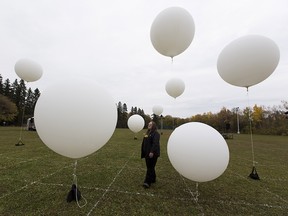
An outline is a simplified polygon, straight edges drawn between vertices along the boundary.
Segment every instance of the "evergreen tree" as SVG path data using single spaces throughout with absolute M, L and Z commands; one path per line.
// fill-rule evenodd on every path
M 37 101 L 40 96 L 40 91 L 37 87 L 34 91 L 33 96 L 34 104 L 34 108 Z
M 3 85 L 3 95 L 8 97 L 8 98 L 12 99 L 12 92 L 11 87 L 12 89 L 11 84 L 11 83 L 9 79 L 6 79 Z
M 117 109 L 118 117 L 117 122 L 117 126 L 115 127 L 120 128 L 127 128 L 127 119 L 128 121 L 127 116 L 128 116 L 126 111 L 124 110 L 127 109 L 126 103 L 125 106 L 126 106 L 124 109 L 124 104 L 123 106 L 121 102 L 118 102 Z
M 4 89 L 3 78 L 0 73 L 0 95 L 3 95 Z
M 119 101 L 117 107 L 117 108 L 120 114 L 121 112 L 122 114 L 123 108 L 122 103 Z
M 127 113 L 128 111 L 126 103 L 124 103 L 123 106 L 123 111 Z
M 26 87 L 25 83 L 23 79 L 22 78 L 18 84 L 17 80 L 18 79 L 16 79 L 12 86 L 12 92 L 14 93 L 13 96 L 13 100 L 17 107 L 19 112 L 19 114 L 16 119 L 15 124 L 20 125 L 23 123 L 22 120 L 23 117 L 25 121 L 25 116 L 22 115 L 25 114 L 26 98 Z
M 25 115 L 33 115 L 34 109 L 34 100 L 33 93 L 31 89 L 32 88 L 29 88 L 27 94 L 27 96 L 25 106 Z

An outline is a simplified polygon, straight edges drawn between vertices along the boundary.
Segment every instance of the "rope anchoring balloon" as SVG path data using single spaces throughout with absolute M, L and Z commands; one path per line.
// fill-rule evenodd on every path
M 87 201 L 82 195 L 78 188 L 76 172 L 77 165 L 77 161 L 76 159 L 74 166 L 73 178 L 73 182 L 71 188 L 71 189 L 68 194 L 66 199 L 69 203 L 73 201 L 76 201 L 77 204 L 79 208 L 80 208 L 84 207 L 87 203 Z M 81 199 L 82 197 L 85 203 L 82 205 L 79 204 L 79 202 Z
M 226 45 L 219 55 L 218 57 L 217 64 L 218 73 L 223 80 L 232 85 L 240 87 L 247 87 L 248 102 L 249 102 L 248 87 L 253 86 L 265 80 L 274 72 L 278 65 L 280 57 L 280 52 L 279 48 L 275 42 L 269 38 L 259 35 L 246 35 L 235 40 Z M 255 165 L 254 154 L 254 148 L 252 130 L 252 122 L 250 110 L 250 104 L 249 106 L 249 122 L 251 142 L 253 166 L 252 171 L 249 177 L 256 180 L 260 179 L 257 173 Z
M 197 203 L 198 203 L 198 198 L 200 195 L 198 188 L 198 182 L 196 182 L 196 188 L 194 194 L 192 191 L 191 194 L 193 194 L 194 201 Z
M 256 180 L 260 180 L 260 178 L 257 172 L 256 168 L 256 164 L 254 150 L 253 134 L 252 129 L 252 120 L 250 107 L 250 103 L 248 87 L 247 88 L 247 94 L 249 110 L 248 113 L 249 126 L 250 134 L 251 147 L 252 155 L 252 170 L 250 174 L 249 175 L 250 178 Z
M 22 113 L 21 123 L 20 130 L 19 139 L 17 143 L 16 142 L 15 146 L 21 146 L 25 145 L 22 140 L 23 125 L 24 119 L 25 110 L 25 106 L 26 102 L 25 101 Z

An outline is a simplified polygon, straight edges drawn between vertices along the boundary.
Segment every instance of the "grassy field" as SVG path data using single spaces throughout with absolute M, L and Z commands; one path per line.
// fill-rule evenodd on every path
M 48 149 L 41 141 L 36 132 L 24 131 L 22 136 L 25 146 L 15 146 L 18 140 L 20 128 L 8 127 L 0 127 L 0 215 L 139 215 L 267 215 L 288 215 L 288 137 L 254 135 L 254 148 L 257 171 L 261 179 L 260 181 L 248 178 L 252 167 L 252 158 L 250 136 L 234 134 L 234 139 L 227 140 L 230 152 L 230 160 L 229 165 L 225 173 L 215 180 L 198 184 L 182 177 L 174 169 L 169 161 L 166 150 L 167 141 L 172 131 L 164 131 L 161 137 L 161 155 L 156 166 L 157 182 L 148 189 L 142 188 L 145 172 L 144 160 L 140 160 L 140 145 L 142 138 L 142 133 L 138 133 L 138 140 L 133 139 L 134 135 L 129 129 L 117 129 L 108 143 L 98 151 L 87 157 L 78 160 L 77 168 L 78 186 L 83 196 L 87 201 L 86 206 L 83 198 L 79 204 L 84 207 L 78 207 L 76 202 L 66 203 L 66 197 L 73 181 L 74 160 L 59 155 Z

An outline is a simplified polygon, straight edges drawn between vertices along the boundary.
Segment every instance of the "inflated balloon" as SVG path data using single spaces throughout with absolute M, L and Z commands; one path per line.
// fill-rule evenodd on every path
M 17 75 L 22 79 L 28 82 L 31 82 L 36 81 L 42 77 L 43 71 L 42 67 L 36 62 L 33 61 L 28 59 L 21 59 L 17 61 L 14 67 L 14 69 Z
M 248 88 L 261 82 L 267 78 L 273 73 L 277 66 L 279 62 L 280 56 L 280 52 L 278 47 L 275 42 L 268 38 L 263 36 L 255 35 L 249 35 L 237 39 L 233 41 L 224 48 L 221 52 L 218 58 L 217 64 L 218 72 L 222 79 L 228 83 L 235 86 L 244 87 Z
M 154 105 L 156 106 L 153 106 L 152 110 L 155 115 L 161 115 L 163 111 L 163 107 L 159 105 Z
M 144 128 L 145 122 L 142 116 L 138 115 L 139 114 L 135 114 L 131 116 L 130 116 L 127 123 L 129 128 L 132 132 L 136 133 L 140 131 Z
M 167 151 L 169 159 L 174 168 L 183 176 L 193 181 L 200 182 L 204 182 L 213 180 L 223 174 L 227 167 L 229 162 L 229 150 L 226 141 L 219 132 L 210 126 L 199 122 L 190 122 L 177 127 L 172 133 L 169 138 L 167 146 Z
M 182 79 L 177 78 L 173 78 L 169 80 L 168 80 L 165 87 L 166 91 L 171 97 L 176 98 L 179 96 L 184 92 L 185 88 L 185 84 Z
M 71 158 L 79 158 L 84 157 L 96 151 L 106 144 L 106 143 L 111 137 L 116 127 L 117 119 L 117 108 L 113 99 L 108 92 L 90 80 L 65 80 L 65 82 L 58 83 L 50 86 L 42 92 L 36 104 L 34 115 L 37 132 L 43 142 L 52 150 L 61 155 Z M 75 89 L 77 86 L 77 92 Z
M 161 54 L 172 58 L 180 54 L 186 50 L 190 45 L 192 41 L 194 36 L 195 28 L 194 22 L 192 17 L 188 11 L 180 7 L 171 7 L 166 9 L 159 13 L 153 22 L 150 31 L 150 38 L 153 45 L 156 50 Z

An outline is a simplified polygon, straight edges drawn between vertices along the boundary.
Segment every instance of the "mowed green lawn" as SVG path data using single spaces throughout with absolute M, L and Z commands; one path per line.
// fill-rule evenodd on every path
M 86 206 L 83 198 L 80 202 L 81 208 L 75 202 L 67 203 L 66 198 L 72 184 L 75 160 L 58 155 L 46 147 L 39 138 L 36 132 L 24 131 L 22 136 L 25 146 L 15 146 L 19 138 L 20 127 L 0 127 L 0 215 L 139 215 L 259 215 L 288 215 L 288 136 L 253 136 L 256 167 L 261 180 L 253 180 L 248 177 L 252 168 L 252 159 L 250 135 L 240 135 L 234 134 L 234 139 L 227 140 L 230 152 L 230 161 L 227 170 L 218 178 L 209 182 L 197 183 L 184 178 L 174 169 L 169 161 L 166 150 L 167 141 L 172 131 L 164 130 L 161 139 L 161 155 L 156 166 L 157 181 L 150 189 L 144 189 L 142 185 L 146 169 L 144 161 L 140 159 L 140 147 L 143 131 L 137 134 L 138 140 L 134 140 L 134 135 L 129 129 L 117 129 L 107 144 L 98 151 L 84 158 L 78 159 L 77 170 L 78 186 L 83 196 L 87 201 Z

